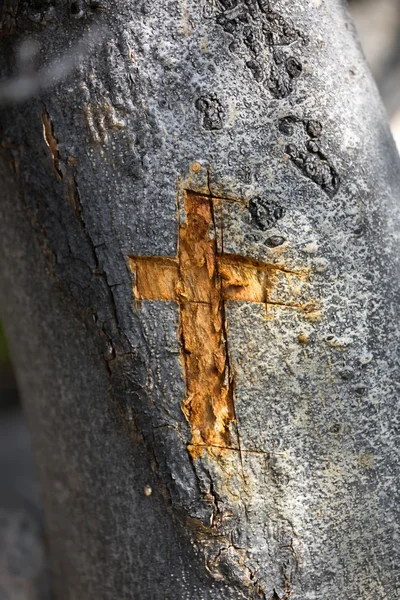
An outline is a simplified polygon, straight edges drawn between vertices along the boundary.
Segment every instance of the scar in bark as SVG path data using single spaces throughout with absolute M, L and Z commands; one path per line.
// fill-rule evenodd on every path
M 231 429 L 236 421 L 233 398 L 233 374 L 230 367 L 226 332 L 225 301 L 242 301 L 268 304 L 268 295 L 275 266 L 246 257 L 222 253 L 218 253 L 214 212 L 220 208 L 222 200 L 186 191 L 184 201 L 186 219 L 179 227 L 179 248 L 177 257 L 130 257 L 130 267 L 135 276 L 134 293 L 137 301 L 153 300 L 174 301 L 179 305 L 180 329 L 179 333 L 186 381 L 186 396 L 183 403 L 183 410 L 192 430 L 192 439 L 189 449 L 194 459 L 208 448 L 232 449 Z
M 50 150 L 53 162 L 54 169 L 58 179 L 63 179 L 63 175 L 60 166 L 60 155 L 58 149 L 58 142 L 54 134 L 54 130 L 52 121 L 49 114 L 46 109 L 43 109 L 42 114 L 42 118 L 43 136 L 45 141 L 47 145 Z

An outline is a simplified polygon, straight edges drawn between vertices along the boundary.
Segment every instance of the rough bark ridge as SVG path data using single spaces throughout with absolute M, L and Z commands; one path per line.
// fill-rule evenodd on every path
M 399 597 L 398 497 L 399 291 L 399 172 L 397 156 L 375 88 L 365 68 L 346 10 L 340 0 L 187 0 L 155 2 L 6 1 L 1 16 L 2 74 L 13 73 L 12 47 L 28 34 L 41 45 L 37 65 L 61 55 L 97 23 L 104 27 L 105 40 L 66 81 L 37 99 L 2 111 L 2 198 L 1 243 L 2 305 L 32 429 L 41 474 L 58 598 L 229 599 L 374 600 Z

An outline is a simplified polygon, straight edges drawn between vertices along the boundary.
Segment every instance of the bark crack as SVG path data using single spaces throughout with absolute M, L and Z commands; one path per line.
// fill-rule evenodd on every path
M 43 131 L 43 136 L 52 156 L 53 166 L 59 180 L 63 180 L 63 174 L 60 168 L 60 154 L 58 148 L 58 140 L 54 134 L 54 126 L 48 110 L 44 107 L 41 115 Z

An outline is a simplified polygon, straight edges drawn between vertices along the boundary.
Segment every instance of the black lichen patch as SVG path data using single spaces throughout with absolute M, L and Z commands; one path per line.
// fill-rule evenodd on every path
M 202 126 L 207 130 L 219 130 L 223 128 L 226 117 L 226 112 L 223 105 L 216 95 L 212 95 L 210 96 L 203 96 L 197 99 L 195 103 L 195 106 L 198 111 L 202 113 Z
M 234 40 L 229 47 L 232 52 L 242 54 L 246 65 L 256 81 L 263 84 L 275 98 L 283 98 L 292 93 L 296 79 L 301 75 L 303 69 L 299 56 L 292 55 L 296 50 L 294 42 L 307 43 L 307 39 L 300 31 L 296 29 L 291 21 L 271 9 L 269 1 L 265 0 L 246 0 L 242 3 L 238 0 L 221 0 L 220 5 L 223 10 L 217 14 L 216 23 L 223 28 L 225 32 L 233 36 Z
M 265 241 L 265 245 L 270 248 L 275 248 L 280 246 L 284 244 L 286 240 L 285 239 L 284 237 L 280 236 L 272 236 Z
M 86 9 L 85 3 L 81 0 L 72 0 L 69 5 L 69 10 L 70 14 L 73 18 L 78 19 L 83 18 L 85 15 L 85 7 Z
M 314 120 L 310 120 L 305 123 L 305 125 L 307 134 L 312 138 L 318 138 L 321 136 L 323 128 L 322 124 L 318 121 Z
M 253 198 L 249 204 L 249 209 L 253 224 L 258 228 L 264 231 L 272 227 L 276 222 L 284 217 L 286 211 L 284 207 L 274 203 L 264 198 Z
M 313 120 L 303 120 L 290 115 L 279 121 L 278 130 L 286 136 L 294 137 L 297 132 L 295 140 L 287 145 L 285 151 L 294 165 L 301 171 L 303 175 L 311 180 L 330 196 L 334 196 L 338 191 L 340 184 L 340 178 L 338 173 L 332 162 L 323 149 L 319 139 L 322 135 L 323 130 L 323 126 L 319 121 Z M 300 138 L 304 137 L 304 131 L 306 135 L 305 140 Z
M 18 27 L 27 27 L 29 22 L 37 24 L 46 24 L 54 18 L 55 0 L 22 0 L 19 2 L 15 3 L 15 10 L 14 15 L 8 8 L 9 16 L 18 17 Z M 0 22 L 1 20 L 1 2 L 0 4 Z M 15 25 L 17 21 L 13 21 Z

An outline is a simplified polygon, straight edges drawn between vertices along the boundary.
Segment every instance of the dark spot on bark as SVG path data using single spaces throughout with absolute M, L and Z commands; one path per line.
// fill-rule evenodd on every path
M 299 153 L 296 145 L 294 144 L 288 144 L 286 147 L 286 153 L 293 159 L 297 158 L 299 155 Z
M 252 243 L 261 243 L 263 239 L 261 233 L 257 232 L 246 232 L 245 235 L 246 240 L 250 241 Z
M 295 78 L 299 77 L 302 71 L 302 66 L 300 62 L 293 57 L 289 57 L 286 61 L 286 67 L 287 71 L 291 77 Z
M 258 4 L 262 13 L 269 13 L 271 10 L 270 5 L 270 1 L 268 0 L 258 0 Z
M 280 206 L 276 206 L 274 210 L 274 218 L 277 220 L 282 219 L 285 214 L 285 210 L 284 208 Z
M 314 120 L 310 120 L 306 122 L 306 131 L 308 135 L 312 138 L 317 138 L 321 136 L 323 128 L 322 124 L 319 122 Z
M 257 19 L 259 12 L 259 8 L 257 0 L 245 0 L 246 5 L 247 4 L 249 12 L 252 18 L 255 20 Z
M 253 224 L 264 231 L 273 226 L 276 222 L 284 217 L 286 211 L 284 207 L 273 203 L 265 198 L 255 198 L 250 201 L 249 205 L 249 209 L 252 219 Z
M 257 37 L 253 27 L 251 26 L 246 26 L 243 31 L 243 38 L 244 42 L 249 49 L 257 56 L 261 52 L 262 48 L 261 44 Z
M 223 128 L 225 117 L 225 110 L 219 99 L 214 95 L 210 96 L 203 96 L 196 100 L 195 105 L 196 109 L 203 114 L 203 120 L 202 124 L 205 130 L 218 130 Z
M 254 60 L 251 60 L 246 63 L 246 65 L 250 70 L 256 81 L 261 82 L 264 78 L 263 72 L 260 63 Z
M 143 15 L 145 15 L 149 14 L 151 9 L 151 5 L 150 2 L 144 1 L 141 7 L 141 11 Z
M 282 99 L 288 96 L 292 92 L 293 88 L 292 84 L 292 80 L 287 71 L 278 65 L 272 64 L 269 75 L 268 82 L 268 88 L 271 94 L 276 98 Z
M 27 17 L 31 21 L 39 24 L 43 22 L 51 20 L 54 14 L 53 7 L 54 9 L 54 0 L 22 0 L 19 4 L 19 12 Z
M 315 139 L 308 139 L 305 144 L 306 152 L 300 150 L 296 144 L 288 144 L 286 147 L 286 152 L 295 166 L 307 177 L 321 188 L 325 192 L 330 196 L 334 196 L 339 189 L 340 181 L 339 174 L 319 144 Z M 295 118 L 291 117 L 286 117 L 280 121 L 280 131 L 289 132 L 285 135 L 294 135 Z M 311 121 L 305 123 L 307 134 L 310 127 L 314 137 L 323 129 L 320 124 L 316 125 L 316 121 L 310 126 Z
M 102 4 L 98 1 L 96 0 L 94 0 L 90 2 L 89 5 L 90 10 L 94 11 L 101 11 L 103 8 Z
M 360 237 L 365 233 L 366 229 L 366 225 L 361 223 L 355 228 L 353 232 L 356 236 Z
M 265 241 L 265 245 L 270 248 L 275 248 L 280 246 L 285 243 L 285 238 L 281 236 L 272 236 Z
M 238 25 L 237 21 L 234 19 L 228 19 L 225 15 L 221 14 L 219 15 L 218 15 L 216 20 L 217 24 L 221 26 L 227 33 L 234 34 Z
M 288 47 L 298 40 L 305 41 L 305 37 L 294 27 L 290 20 L 271 10 L 270 2 L 266 0 L 244 0 L 240 2 L 234 0 L 220 2 L 220 11 L 216 17 L 216 22 L 227 33 L 235 37 L 234 41 L 229 46 L 230 52 L 238 52 L 242 47 L 247 57 L 245 58 L 247 67 L 258 82 L 265 81 L 266 86 L 274 97 L 283 98 L 289 95 L 293 90 L 294 80 L 298 78 L 302 71 L 302 65 L 298 58 L 291 56 L 287 56 L 288 51 L 284 51 L 281 47 Z M 264 55 L 265 48 L 269 57 Z
M 360 384 L 354 387 L 354 391 L 356 394 L 361 396 L 366 394 L 368 390 L 367 386 Z
M 279 14 L 269 10 L 266 16 L 265 22 L 263 23 L 263 27 L 268 43 L 272 45 L 289 45 L 299 39 L 304 39 L 304 36 L 297 30 L 295 28 L 292 22 L 288 19 L 284 18 Z
M 285 135 L 293 135 L 294 131 L 294 124 L 295 124 L 297 120 L 295 117 L 289 116 L 280 120 L 278 125 L 279 131 Z
M 275 48 L 273 52 L 273 54 L 274 60 L 277 65 L 283 64 L 285 60 L 285 55 L 283 51 L 279 48 Z
M 225 8 L 223 9 L 229 10 L 234 9 L 237 4 L 237 0 L 220 0 L 221 5 Z
M 350 367 L 346 367 L 342 369 L 339 374 L 342 379 L 348 381 L 354 378 L 354 371 Z
M 338 423 L 336 423 L 332 425 L 330 429 L 333 434 L 337 434 L 341 433 L 342 429 L 342 426 Z
M 21 3 L 21 8 L 24 9 L 29 7 L 32 11 L 44 10 L 48 8 L 49 6 L 53 4 L 52 0 L 23 0 Z
M 308 150 L 312 153 L 315 154 L 319 154 L 317 153 L 321 152 L 319 145 L 315 141 L 311 140 L 309 141 L 308 141 L 306 145 Z
M 83 7 L 84 4 L 82 0 L 73 0 L 70 4 L 69 9 L 71 16 L 72 16 L 77 19 L 81 18 L 84 16 L 84 12 Z

